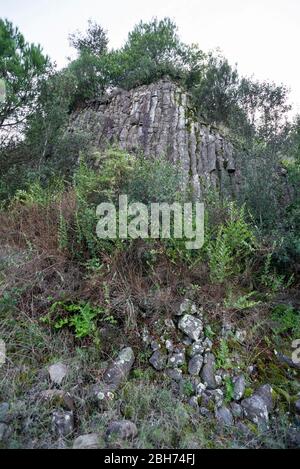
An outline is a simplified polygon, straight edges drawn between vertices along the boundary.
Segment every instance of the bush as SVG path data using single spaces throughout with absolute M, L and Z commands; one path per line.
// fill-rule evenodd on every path
M 233 275 L 237 275 L 246 270 L 248 261 L 250 260 L 251 256 L 255 249 L 256 245 L 256 238 L 253 229 L 246 220 L 245 207 L 239 208 L 233 203 L 228 203 L 228 219 L 218 228 L 217 233 L 214 239 L 208 241 L 207 248 L 212 281 L 218 283 L 222 283 Z

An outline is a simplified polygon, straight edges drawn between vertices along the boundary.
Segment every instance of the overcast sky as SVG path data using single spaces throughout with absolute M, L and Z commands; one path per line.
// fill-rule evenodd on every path
M 111 48 L 121 46 L 132 27 L 142 19 L 148 20 L 155 16 L 160 17 L 169 16 L 178 24 L 180 35 L 183 41 L 197 43 L 205 51 L 219 47 L 232 64 L 237 63 L 241 74 L 252 75 L 260 79 L 267 79 L 288 85 L 291 89 L 291 99 L 296 111 L 300 113 L 300 63 L 299 56 L 300 34 L 300 0 L 144 0 L 0 0 L 0 17 L 6 17 L 18 26 L 28 41 L 41 44 L 45 52 L 61 67 L 67 63 L 67 57 L 73 55 L 68 43 L 68 35 L 77 29 L 84 30 L 90 17 L 108 30 Z

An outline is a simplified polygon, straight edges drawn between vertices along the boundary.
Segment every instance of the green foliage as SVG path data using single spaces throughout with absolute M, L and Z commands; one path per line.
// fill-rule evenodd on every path
M 28 206 L 37 205 L 41 206 L 45 208 L 54 202 L 60 200 L 61 197 L 64 190 L 64 183 L 61 178 L 57 177 L 56 179 L 50 180 L 46 186 L 42 186 L 40 180 L 36 180 L 29 184 L 25 190 L 18 190 L 15 195 L 13 199 L 12 203 L 21 203 Z
M 164 156 L 158 157 L 146 157 L 141 154 L 135 159 L 130 176 L 130 178 L 125 188 L 131 202 L 140 202 L 145 204 L 156 203 L 173 203 L 180 199 L 180 192 L 182 185 L 182 177 L 180 173 L 180 168 L 169 161 Z
M 261 283 L 268 288 L 274 293 L 280 290 L 285 286 L 292 281 L 292 277 L 288 283 L 285 280 L 285 275 L 279 275 L 272 263 L 274 251 L 276 247 L 276 242 L 273 246 L 273 252 L 268 253 L 266 257 L 263 269 L 261 276 Z
M 261 304 L 261 302 L 259 301 L 252 300 L 252 297 L 256 295 L 258 293 L 254 291 L 249 293 L 248 294 L 237 297 L 237 298 L 233 296 L 232 291 L 230 291 L 228 297 L 224 302 L 225 307 L 227 308 L 239 310 L 241 311 L 253 308 Z
M 44 56 L 40 47 L 26 42 L 24 37 L 12 23 L 7 20 L 0 19 L 0 78 L 4 79 L 6 86 L 6 98 L 3 104 L 0 103 L 0 121 L 1 135 L 3 143 L 12 138 L 16 138 L 13 134 L 24 122 L 27 116 L 32 112 L 35 107 L 35 102 L 38 95 L 41 78 L 46 74 L 49 66 L 49 61 L 48 57 Z
M 218 283 L 222 283 L 227 279 L 233 275 L 237 275 L 246 269 L 247 263 L 256 246 L 256 239 L 252 228 L 246 220 L 245 207 L 239 208 L 231 202 L 228 206 L 228 219 L 218 229 L 215 239 L 209 241 L 207 248 L 212 281 Z
M 195 391 L 194 392 L 194 387 L 192 383 L 188 380 L 185 380 L 183 384 L 183 392 L 187 397 L 191 397 L 193 396 Z
M 226 340 L 222 339 L 220 343 L 219 347 L 216 353 L 216 365 L 217 369 L 230 369 L 232 366 L 230 358 L 230 352 L 228 344 Z
M 228 404 L 233 400 L 234 396 L 234 384 L 231 378 L 229 377 L 225 377 L 225 403 Z
M 285 334 L 287 333 L 292 334 L 293 337 L 298 338 L 300 337 L 300 311 L 296 310 L 291 306 L 282 304 L 275 307 L 272 313 L 272 319 L 276 325 L 274 331 L 278 334 Z
M 88 29 L 84 35 L 78 31 L 70 35 L 69 39 L 71 46 L 75 48 L 80 54 L 87 53 L 93 54 L 99 56 L 103 54 L 107 51 L 108 41 L 107 34 L 100 25 L 90 20 L 88 22 Z
M 111 80 L 114 84 L 128 89 L 136 86 L 153 82 L 166 75 L 171 77 L 177 79 L 183 76 L 185 67 L 191 53 L 191 49 L 182 44 L 177 34 L 177 26 L 168 17 L 162 20 L 154 19 L 148 23 L 141 22 L 129 33 L 127 41 L 122 49 L 112 53 L 111 58 L 117 66 L 112 67 L 112 72 Z
M 49 316 L 50 317 L 59 311 L 65 314 L 57 318 L 54 323 L 55 329 L 59 330 L 65 327 L 70 327 L 74 329 L 76 338 L 81 339 L 88 337 L 95 338 L 97 329 L 96 324 L 96 320 L 103 316 L 103 308 L 95 307 L 88 303 L 81 302 L 77 304 L 62 302 L 64 301 L 57 301 L 50 307 Z

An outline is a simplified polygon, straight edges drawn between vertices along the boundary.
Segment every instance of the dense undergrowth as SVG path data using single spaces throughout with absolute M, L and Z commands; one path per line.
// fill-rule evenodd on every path
M 287 447 L 290 419 L 299 390 L 299 372 L 277 357 L 291 355 L 294 341 L 300 338 L 299 293 L 300 254 L 300 168 L 299 164 L 300 120 L 289 122 L 286 114 L 289 109 L 286 87 L 240 78 L 224 57 L 182 44 L 172 21 L 166 19 L 137 25 L 120 50 L 108 50 L 107 35 L 100 26 L 91 23 L 85 36 L 72 35 L 71 40 L 79 55 L 64 70 L 56 71 L 39 48 L 28 45 L 21 34 L 8 21 L 0 20 L 0 78 L 14 75 L 14 87 L 8 81 L 6 106 L 0 105 L 0 336 L 6 343 L 7 361 L 0 369 L 0 401 L 11 403 L 10 433 L 2 445 L 15 448 L 70 447 L 75 435 L 94 432 L 102 436 L 108 423 L 117 418 L 130 419 L 139 426 L 139 437 L 133 444 L 141 448 Z M 117 202 L 120 195 L 127 194 L 129 202 L 185 202 L 191 194 L 182 190 L 180 170 L 161 157 L 156 159 L 130 155 L 114 147 L 101 153 L 91 145 L 91 136 L 83 132 L 66 133 L 71 112 L 115 86 L 128 89 L 155 81 L 166 74 L 188 91 L 194 104 L 196 116 L 218 124 L 234 144 L 242 174 L 235 200 L 224 198 L 216 188 L 204 187 L 205 221 L 205 243 L 199 251 L 186 250 L 185 241 L 173 237 L 165 240 L 125 239 L 104 240 L 97 237 L 97 205 L 102 202 Z M 237 369 L 247 376 L 247 398 L 259 384 L 272 384 L 277 411 L 268 431 L 262 433 L 251 423 L 242 435 L 238 429 L 221 430 L 214 420 L 201 419 L 187 403 L 191 393 L 191 382 L 184 382 L 182 399 L 175 395 L 171 381 L 149 367 L 149 349 L 144 348 L 143 331 L 146 327 L 157 340 L 185 297 L 202 309 L 209 323 L 205 331 L 206 338 L 213 338 L 217 369 Z M 94 408 L 89 400 L 89 386 L 100 380 L 107 363 L 129 344 L 135 350 L 136 362 L 128 381 L 104 412 Z M 58 396 L 51 403 L 40 396 L 50 386 L 47 367 L 58 360 L 67 363 L 70 371 L 63 390 L 73 396 L 73 404 Z M 75 432 L 59 442 L 51 430 L 51 412 L 58 408 L 71 408 L 76 410 Z M 243 341 L 232 335 L 223 337 L 222 330 L 227 321 L 233 323 Z M 226 382 L 226 403 L 232 400 L 233 384 L 229 377 Z
M 59 359 L 71 365 L 72 372 L 66 388 L 76 395 L 76 408 L 80 410 L 81 418 L 77 431 L 99 431 L 120 412 L 114 402 L 105 414 L 95 414 L 86 404 L 86 387 L 101 377 L 101 368 L 125 345 L 130 344 L 136 352 L 136 365 L 130 380 L 120 392 L 117 401 L 122 403 L 121 414 L 137 423 L 142 432 L 137 444 L 141 447 L 231 447 L 236 445 L 285 447 L 288 424 L 284 423 L 298 390 L 293 374 L 275 359 L 273 348 L 290 354 L 292 341 L 298 338 L 300 334 L 298 280 L 295 271 L 283 275 L 276 266 L 276 244 L 259 230 L 245 206 L 232 201 L 222 201 L 209 190 L 206 197 L 206 234 L 203 249 L 193 252 L 185 250 L 184 243 L 175 239 L 157 241 L 143 240 L 99 240 L 96 235 L 96 205 L 103 200 L 115 200 L 125 190 L 132 202 L 147 194 L 156 180 L 156 200 L 184 200 L 177 170 L 164 160 L 147 160 L 136 158 L 111 148 L 103 157 L 100 170 L 91 170 L 82 159 L 71 183 L 56 180 L 44 188 L 38 180 L 30 185 L 26 191 L 20 190 L 1 213 L 1 265 L 0 336 L 6 338 L 8 362 L 2 369 L 1 398 L 14 402 L 14 411 L 27 418 L 29 431 L 15 425 L 9 445 L 14 446 L 52 447 L 57 444 L 49 430 L 49 413 L 51 406 L 64 405 L 57 402 L 45 404 L 38 394 L 49 387 L 44 368 Z M 246 371 L 255 362 L 256 370 L 249 387 L 255 383 L 269 381 L 274 387 L 282 412 L 267 434 L 253 433 L 247 439 L 237 431 L 235 435 L 222 433 L 214 423 L 203 421 L 200 425 L 192 410 L 173 396 L 169 382 L 148 369 L 148 352 L 143 348 L 142 331 L 145 325 L 158 336 L 165 320 L 171 317 L 179 302 L 187 296 L 202 307 L 211 324 L 206 337 L 218 338 L 225 316 L 248 334 L 244 345 L 229 338 L 220 342 L 215 351 L 218 367 L 227 369 L 233 366 L 235 354 L 241 356 L 240 367 Z M 228 380 L 227 391 L 230 400 L 231 384 Z M 41 443 L 41 428 L 47 429 Z M 188 382 L 184 391 L 189 396 Z

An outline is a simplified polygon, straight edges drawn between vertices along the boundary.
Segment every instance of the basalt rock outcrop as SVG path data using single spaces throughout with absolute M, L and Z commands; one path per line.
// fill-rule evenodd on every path
M 85 108 L 72 114 L 69 132 L 79 130 L 88 132 L 91 136 L 96 147 L 102 149 L 109 145 L 115 144 L 122 149 L 137 154 L 142 151 L 145 155 L 159 156 L 164 155 L 172 162 L 181 166 L 184 184 L 191 182 L 197 197 L 201 197 L 203 185 L 208 183 L 222 192 L 226 189 L 234 193 L 236 180 L 236 169 L 233 145 L 217 128 L 200 121 L 194 110 L 188 93 L 167 78 L 147 86 L 142 86 L 128 91 L 119 89 L 115 90 L 101 98 L 89 102 Z

